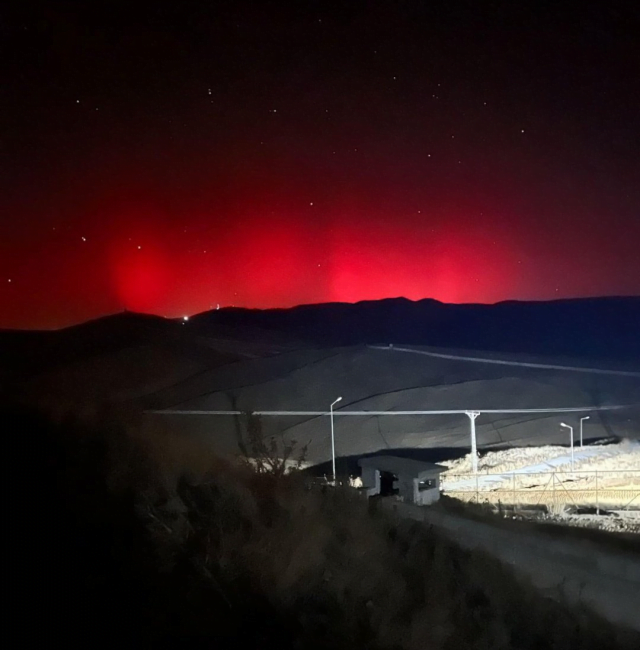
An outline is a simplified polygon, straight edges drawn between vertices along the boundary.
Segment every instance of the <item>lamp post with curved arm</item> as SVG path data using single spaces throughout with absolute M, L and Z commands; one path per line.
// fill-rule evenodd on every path
M 571 461 L 571 468 L 573 471 L 574 465 L 574 456 L 573 431 L 573 427 L 564 423 L 560 423 L 562 427 L 570 429 L 570 433 Z
M 334 425 L 333 409 L 334 405 L 341 401 L 343 397 L 338 397 L 330 406 L 331 433 L 332 459 L 332 467 L 334 486 L 336 481 L 336 469 L 335 448 Z
M 585 416 L 581 418 L 580 419 L 580 446 L 582 449 L 583 445 L 583 421 L 590 419 L 590 416 Z

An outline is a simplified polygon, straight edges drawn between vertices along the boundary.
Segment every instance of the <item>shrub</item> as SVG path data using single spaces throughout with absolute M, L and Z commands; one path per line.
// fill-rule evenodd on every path
M 299 470 L 305 465 L 308 448 L 307 444 L 298 450 L 296 440 L 286 442 L 282 436 L 279 442 L 275 435 L 266 438 L 263 432 L 262 421 L 259 415 L 250 412 L 244 415 L 246 432 L 245 436 L 238 429 L 238 444 L 241 454 L 241 459 L 246 466 L 261 474 L 269 474 L 279 478 L 289 471 Z

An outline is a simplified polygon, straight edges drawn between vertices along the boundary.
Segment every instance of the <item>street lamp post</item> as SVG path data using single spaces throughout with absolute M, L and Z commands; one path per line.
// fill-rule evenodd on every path
M 571 467 L 573 471 L 574 465 L 574 456 L 573 431 L 573 427 L 564 423 L 561 423 L 561 426 L 570 429 L 570 436 L 571 458 Z
M 338 397 L 330 406 L 331 433 L 332 459 L 332 467 L 334 486 L 336 482 L 336 470 L 335 447 L 334 426 L 333 409 L 334 405 L 342 400 L 342 397 Z
M 583 445 L 583 421 L 586 420 L 590 419 L 590 416 L 585 416 L 581 418 L 580 419 L 580 446 L 582 449 Z

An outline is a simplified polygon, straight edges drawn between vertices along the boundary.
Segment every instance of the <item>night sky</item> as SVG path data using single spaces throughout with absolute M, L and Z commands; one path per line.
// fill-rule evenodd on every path
M 94 2 L 22 2 L 0 9 L 1 62 L 0 109 L 0 327 L 55 328 L 126 308 L 174 317 L 224 306 L 269 307 L 402 296 L 456 302 L 489 302 L 640 293 L 640 4 L 632 2 L 342 0 L 338 2 Z

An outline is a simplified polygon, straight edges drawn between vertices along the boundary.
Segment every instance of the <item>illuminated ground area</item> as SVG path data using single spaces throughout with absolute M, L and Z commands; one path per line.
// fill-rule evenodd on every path
M 449 469 L 441 477 L 443 491 L 451 497 L 470 502 L 489 504 L 531 514 L 571 525 L 594 527 L 615 531 L 640 532 L 640 444 L 636 441 L 624 441 L 618 444 L 594 445 L 575 449 L 573 465 L 570 451 L 566 448 L 553 446 L 518 448 L 495 452 L 489 452 L 479 459 L 477 477 L 473 474 L 469 457 L 443 462 Z
M 469 421 L 466 415 L 342 417 L 341 410 L 382 411 L 456 409 L 518 409 L 595 406 L 633 403 L 638 394 L 638 379 L 592 375 L 555 370 L 485 365 L 413 355 L 396 355 L 362 346 L 316 350 L 297 350 L 267 358 L 245 360 L 202 373 L 154 395 L 147 401 L 155 408 L 171 408 L 185 414 L 159 416 L 226 451 L 234 452 L 236 423 L 232 416 L 188 415 L 187 411 L 265 410 L 280 411 L 312 410 L 328 412 L 330 403 L 339 396 L 343 397 L 335 412 L 336 455 L 343 458 L 387 450 L 414 450 L 421 455 L 430 450 L 454 448 L 457 456 L 470 445 Z M 559 426 L 565 417 L 556 413 L 526 414 L 482 414 L 477 421 L 478 446 L 482 449 L 548 444 L 567 444 L 567 432 Z M 266 433 L 280 434 L 309 445 L 309 459 L 316 463 L 330 459 L 330 424 L 328 415 L 263 417 Z M 640 430 L 640 410 L 636 409 L 594 412 L 584 430 L 585 440 L 590 442 L 605 438 L 637 438 Z

